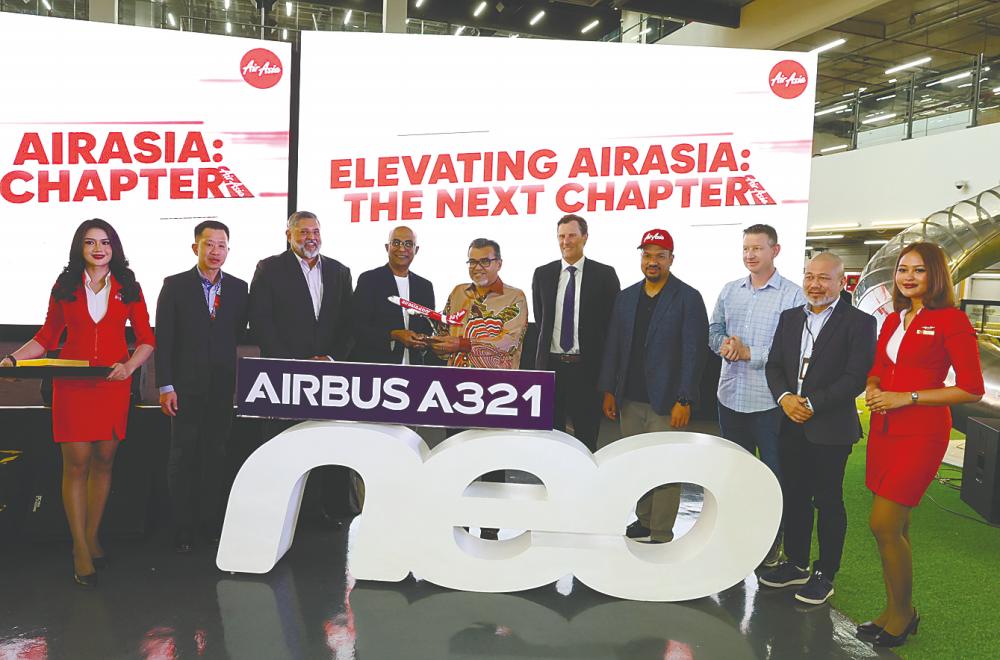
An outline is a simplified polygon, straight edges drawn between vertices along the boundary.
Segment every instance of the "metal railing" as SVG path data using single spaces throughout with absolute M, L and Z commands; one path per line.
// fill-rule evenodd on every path
M 815 110 L 813 155 L 822 155 L 961 129 L 1000 121 L 1000 58 L 990 59 L 980 55 L 961 67 L 932 74 L 914 74 L 894 80 L 880 87 L 862 88 L 837 100 L 818 104 Z
M 818 103 L 815 109 L 813 155 L 818 156 L 1000 121 L 1000 57 L 987 58 L 981 55 L 961 67 L 932 74 L 906 74 L 879 87 L 861 88 L 838 99 Z M 382 32 L 382 14 L 304 2 L 279 0 L 262 16 L 253 0 L 119 0 L 119 20 L 121 24 L 295 42 L 304 30 L 327 31 Z M 46 15 L 87 20 L 90 0 L 0 0 L 0 11 Z M 636 24 L 605 35 L 600 41 L 628 43 L 654 43 L 684 25 L 679 20 L 643 16 Z M 475 27 L 410 18 L 406 21 L 408 34 L 457 34 L 476 37 L 481 32 Z M 503 37 L 532 35 L 499 32 L 493 35 Z

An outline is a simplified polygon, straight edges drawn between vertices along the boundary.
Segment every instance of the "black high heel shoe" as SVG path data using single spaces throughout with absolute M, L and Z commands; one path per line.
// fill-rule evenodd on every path
M 867 621 L 867 622 L 857 625 L 855 637 L 866 642 L 874 642 L 877 636 L 883 631 L 883 627 L 880 626 L 872 621 Z
M 88 588 L 92 588 L 97 586 L 97 573 L 95 569 L 95 572 L 85 575 L 81 575 L 75 572 L 74 573 L 74 580 L 77 585 Z
M 92 557 L 92 562 L 96 570 L 106 570 L 109 565 L 109 560 L 107 555 L 99 557 Z
M 875 646 L 884 647 L 897 647 L 903 645 L 910 634 L 916 634 L 920 619 L 915 609 L 914 615 L 904 630 L 898 635 L 894 635 L 890 634 L 883 629 L 876 637 L 873 643 Z

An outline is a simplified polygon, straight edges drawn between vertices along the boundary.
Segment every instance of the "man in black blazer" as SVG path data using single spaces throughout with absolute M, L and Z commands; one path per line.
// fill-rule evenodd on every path
M 331 360 L 346 360 L 350 350 L 351 332 L 352 277 L 349 268 L 338 261 L 320 254 L 322 243 L 320 224 L 316 215 L 306 210 L 292 213 L 287 222 L 286 237 L 289 247 L 285 252 L 263 259 L 258 264 L 250 286 L 250 329 L 263 357 L 294 359 Z M 321 467 L 315 471 L 321 475 L 323 513 L 325 518 L 335 520 L 358 512 L 351 503 L 349 471 L 342 467 Z M 292 426 L 295 422 L 272 420 L 264 424 L 265 441 Z M 311 503 L 307 493 L 307 510 Z
M 182 553 L 191 551 L 200 512 L 210 536 L 218 537 L 225 506 L 225 456 L 233 415 L 237 346 L 247 327 L 248 289 L 246 282 L 221 270 L 228 255 L 229 229 L 219 221 L 204 221 L 195 228 L 192 249 L 198 258 L 197 267 L 165 278 L 158 299 L 156 313 L 157 350 L 155 354 L 156 380 L 159 388 L 161 410 L 171 418 L 171 442 L 168 466 L 168 482 L 175 528 L 175 549 Z M 199 490 L 204 497 L 199 504 Z
M 430 281 L 412 272 L 409 267 L 419 250 L 415 233 L 409 227 L 399 226 L 392 230 L 385 248 L 388 258 L 388 264 L 365 272 L 359 276 L 353 299 L 353 312 L 351 316 L 355 344 L 350 358 L 356 362 L 398 364 L 424 364 L 427 353 L 426 337 L 434 333 L 428 318 L 408 315 L 400 306 L 388 301 L 389 296 L 399 296 L 431 309 L 436 308 L 433 287 Z
M 807 263 L 803 286 L 808 304 L 786 310 L 780 316 L 765 369 L 769 389 L 784 412 L 779 447 L 782 471 L 784 547 L 788 560 L 760 577 L 761 583 L 772 588 L 803 584 L 794 597 L 808 604 L 821 604 L 834 594 L 833 581 L 840 563 L 848 523 L 841 490 L 847 459 L 862 433 L 855 400 L 863 390 L 874 358 L 876 342 L 876 322 L 872 316 L 854 308 L 839 298 L 846 282 L 842 260 L 831 252 L 822 252 Z M 814 510 L 818 511 L 819 556 L 810 575 L 809 569 Z
M 285 234 L 291 249 L 258 262 L 251 285 L 250 296 L 250 327 L 264 357 L 296 359 L 346 359 L 349 352 L 351 335 L 350 314 L 352 279 L 349 268 L 338 261 L 320 254 L 322 244 L 319 221 L 313 213 L 302 211 L 291 214 Z
M 596 388 L 604 352 L 608 325 L 615 299 L 620 290 L 620 282 L 614 268 L 585 257 L 584 248 L 588 239 L 588 228 L 586 220 L 570 213 L 557 221 L 557 237 L 562 258 L 537 268 L 532 279 L 532 300 L 534 319 L 539 331 L 535 360 L 535 369 L 555 371 L 556 377 L 554 424 L 557 429 L 565 431 L 567 421 L 572 422 L 573 434 L 592 451 L 596 451 L 601 418 L 601 394 Z

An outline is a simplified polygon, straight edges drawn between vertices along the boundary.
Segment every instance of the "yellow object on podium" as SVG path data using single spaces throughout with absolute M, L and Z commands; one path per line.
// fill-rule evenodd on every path
M 41 359 L 18 360 L 17 366 L 22 367 L 44 367 L 48 366 L 61 367 L 90 367 L 89 361 L 83 360 L 41 358 Z

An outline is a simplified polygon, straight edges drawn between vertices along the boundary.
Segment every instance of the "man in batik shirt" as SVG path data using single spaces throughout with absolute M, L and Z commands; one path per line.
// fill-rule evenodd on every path
M 430 341 L 430 346 L 439 357 L 447 358 L 449 366 L 495 369 L 518 369 L 528 322 L 528 309 L 525 295 L 522 290 L 506 285 L 498 278 L 502 263 L 499 245 L 494 241 L 480 237 L 470 244 L 467 262 L 472 283 L 457 285 L 449 295 L 444 314 L 449 315 L 466 312 L 461 325 L 438 325 L 437 333 Z M 505 482 L 505 471 L 499 470 L 482 475 L 482 481 Z M 483 539 L 498 540 L 498 528 L 482 528 L 480 535 Z M 449 436 L 464 429 L 448 429 Z
M 444 311 L 445 315 L 457 314 L 462 310 L 467 311 L 462 324 L 446 326 L 440 323 L 436 336 L 431 339 L 431 347 L 437 355 L 448 360 L 449 366 L 495 369 L 518 369 L 528 322 L 527 300 L 523 291 L 503 283 L 498 275 L 502 265 L 499 245 L 493 240 L 478 238 L 470 244 L 467 262 L 472 283 L 457 285 L 450 294 Z

